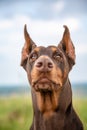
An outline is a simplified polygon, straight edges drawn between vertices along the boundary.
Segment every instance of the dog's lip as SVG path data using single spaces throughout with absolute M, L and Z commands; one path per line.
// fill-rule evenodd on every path
M 57 85 L 60 86 L 59 83 L 57 83 L 46 76 L 41 76 L 41 77 L 37 79 L 37 80 L 32 82 L 32 84 L 33 88 L 36 84 L 41 83 L 41 84 L 48 83 L 48 84 L 52 83 Z
M 37 82 L 42 83 L 49 83 L 50 81 L 47 77 L 43 77 Z
M 33 86 L 38 83 L 48 83 L 53 82 L 51 80 L 46 77 L 40 77 L 39 79 L 33 82 Z
M 57 83 L 51 80 L 47 77 L 42 77 L 37 80 L 35 81 L 37 82 L 33 82 L 32 87 L 33 85 L 33 89 L 34 87 L 36 91 L 37 91 L 41 90 L 47 92 L 49 91 L 56 90 L 57 91 L 61 88 L 59 83 Z M 45 88 L 43 87 L 38 89 L 38 85 L 40 84 L 44 84 L 43 85 L 45 84 L 50 85 L 51 88 L 47 89 L 49 88 Z M 52 87 L 54 86 L 55 84 L 55 87 Z M 56 89 L 54 89 L 54 88 L 55 88 Z M 45 90 L 46 90 L 47 91 L 45 91 Z M 51 86 L 51 85 L 52 85 L 52 86 Z

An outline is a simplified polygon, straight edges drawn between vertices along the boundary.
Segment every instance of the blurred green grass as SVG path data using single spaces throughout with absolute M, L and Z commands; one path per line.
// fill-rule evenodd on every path
M 5 97 L 0 99 L 0 130 L 29 130 L 30 124 L 31 126 L 32 118 L 32 113 L 31 100 L 30 96 L 26 96 L 23 95 L 19 96 L 12 96 L 7 98 Z
M 0 130 L 29 130 L 29 128 L 32 122 L 32 105 L 30 96 L 28 95 L 26 96 L 22 95 L 20 96 L 11 96 L 7 98 L 5 97 L 0 98 Z M 73 99 L 73 101 L 74 107 L 80 117 L 80 118 L 82 121 L 84 125 L 84 130 L 87 130 L 87 98 L 77 98 Z

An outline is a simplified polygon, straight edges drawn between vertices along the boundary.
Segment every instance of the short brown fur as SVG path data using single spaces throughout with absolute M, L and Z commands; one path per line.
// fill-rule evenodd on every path
M 69 73 L 75 63 L 75 49 L 71 39 L 69 30 L 67 26 L 64 26 L 65 30 L 61 41 L 58 45 L 59 46 L 54 46 L 42 47 L 44 46 L 37 47 L 37 45 L 33 42 L 28 33 L 25 24 L 24 31 L 25 43 L 23 48 L 22 51 L 21 66 L 26 70 L 29 82 L 31 86 L 33 109 L 34 113 L 33 114 L 33 122 L 31 127 L 30 130 L 83 130 L 83 126 L 82 123 L 73 108 L 72 101 L 72 94 L 71 85 L 68 76 Z

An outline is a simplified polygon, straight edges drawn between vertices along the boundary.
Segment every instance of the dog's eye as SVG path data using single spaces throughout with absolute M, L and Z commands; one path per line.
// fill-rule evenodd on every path
M 35 61 L 37 59 L 37 55 L 38 54 L 35 53 L 31 54 L 30 59 L 30 61 Z
M 54 55 L 54 59 L 58 60 L 58 61 L 62 59 L 61 53 L 60 55 L 57 51 Z

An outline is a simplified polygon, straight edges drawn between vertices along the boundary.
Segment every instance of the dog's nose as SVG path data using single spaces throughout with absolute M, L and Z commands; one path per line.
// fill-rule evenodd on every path
M 53 67 L 53 63 L 51 59 L 49 57 L 45 56 L 42 56 L 37 60 L 36 65 L 35 65 L 38 70 L 38 71 L 43 72 L 47 72 L 51 71 Z

